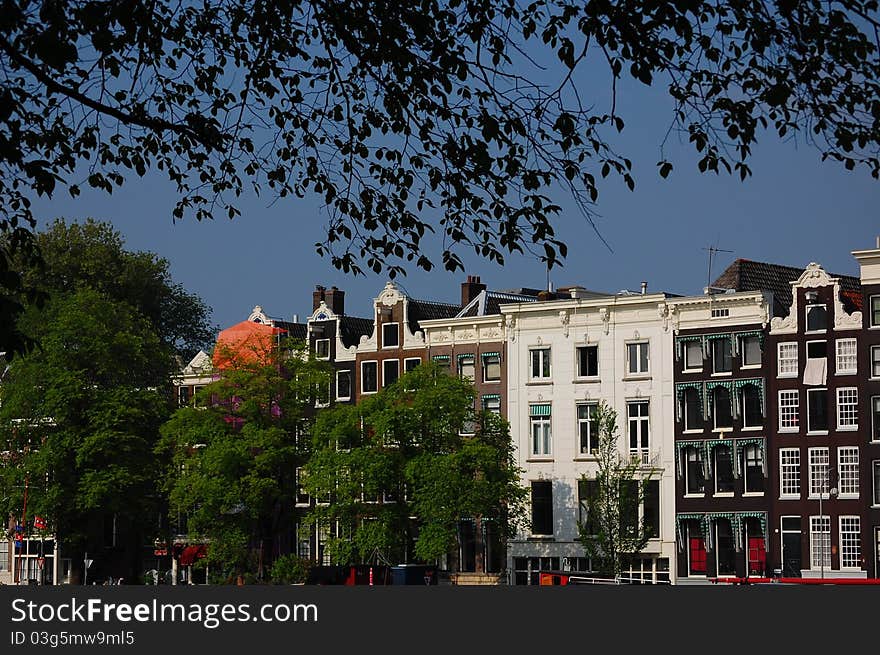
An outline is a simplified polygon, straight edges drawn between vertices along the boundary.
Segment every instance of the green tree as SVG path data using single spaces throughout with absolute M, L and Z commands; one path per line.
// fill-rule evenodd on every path
M 586 516 L 579 524 L 579 540 L 588 556 L 603 574 L 620 575 L 626 568 L 634 556 L 643 550 L 656 527 L 647 515 L 639 519 L 639 507 L 644 503 L 646 488 L 653 475 L 653 470 L 645 470 L 640 460 L 620 451 L 617 412 L 603 402 L 599 404 L 594 420 L 598 433 L 598 469 L 594 477 L 583 474 L 580 481 L 581 486 L 586 492 Z
M 171 460 L 164 481 L 172 510 L 186 516 L 188 537 L 208 541 L 207 561 L 227 581 L 242 576 L 263 580 L 276 557 L 290 554 L 296 522 L 297 469 L 306 450 L 301 439 L 308 432 L 317 389 L 326 389 L 330 381 L 328 366 L 308 354 L 304 344 L 283 340 L 278 347 L 264 352 L 259 359 L 244 353 L 224 354 L 225 364 L 219 379 L 203 388 L 197 400 L 199 406 L 180 408 L 164 426 L 158 452 Z
M 5 498 L 0 512 L 5 516 L 22 514 L 26 484 L 28 516 L 42 515 L 60 541 L 62 553 L 79 564 L 82 552 L 102 553 L 105 546 L 124 547 L 123 562 L 97 559 L 97 567 L 113 565 L 127 571 L 128 580 L 138 573 L 140 549 L 155 528 L 155 519 L 161 507 L 156 482 L 160 470 L 153 451 L 159 427 L 169 414 L 169 374 L 173 360 L 171 350 L 160 341 L 149 321 L 126 304 L 106 297 L 93 289 L 84 288 L 71 293 L 55 295 L 42 309 L 30 307 L 21 318 L 23 332 L 39 340 L 41 347 L 13 361 L 0 387 L 0 435 L 7 455 L 0 464 L 0 497 Z M 111 521 L 123 543 L 108 543 L 102 535 Z
M 748 161 L 759 136 L 801 137 L 823 157 L 879 174 L 880 56 L 874 34 L 879 26 L 877 0 L 659 1 L 653 3 L 559 0 L 360 2 L 333 0 L 217 0 L 206 3 L 107 1 L 33 3 L 5 0 L 0 5 L 0 63 L 6 72 L 0 86 L 0 232 L 32 225 L 30 198 L 65 191 L 76 197 L 84 185 L 111 193 L 129 177 L 157 171 L 179 192 L 174 217 L 236 216 L 236 198 L 246 190 L 278 196 L 317 196 L 331 211 L 325 234 L 315 246 L 342 270 L 404 272 L 404 266 L 462 268 L 462 248 L 500 263 L 507 253 L 530 249 L 552 266 L 566 256 L 554 229 L 559 188 L 571 195 L 588 220 L 592 218 L 602 178 L 617 174 L 633 189 L 632 162 L 619 148 L 618 133 L 627 128 L 617 100 L 626 80 L 668 91 L 670 133 L 685 134 L 700 171 L 728 172 L 744 178 L 751 174 Z M 667 177 L 673 164 L 659 154 L 658 174 Z M 427 247 L 434 232 L 443 246 L 438 258 Z M 0 247 L 0 270 L 9 250 Z
M 393 562 L 419 561 L 434 562 L 452 552 L 457 552 L 461 537 L 458 526 L 464 517 L 493 522 L 502 539 L 513 533 L 523 520 L 525 491 L 520 485 L 507 423 L 495 415 L 482 414 L 475 423 L 473 385 L 459 378 L 445 374 L 435 363 L 423 364 L 357 406 L 340 406 L 320 414 L 313 433 L 313 452 L 306 467 L 305 488 L 318 501 L 309 517 L 314 525 L 339 526 L 327 536 L 327 549 L 336 563 L 366 563 L 378 553 Z M 474 435 L 462 435 L 462 427 L 476 425 Z

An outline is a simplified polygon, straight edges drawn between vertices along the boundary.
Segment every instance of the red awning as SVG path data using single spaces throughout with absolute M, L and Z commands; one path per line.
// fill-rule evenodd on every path
M 207 546 L 203 544 L 201 545 L 194 545 L 186 546 L 182 551 L 179 558 L 179 566 L 190 566 L 197 560 L 205 557 L 207 550 Z

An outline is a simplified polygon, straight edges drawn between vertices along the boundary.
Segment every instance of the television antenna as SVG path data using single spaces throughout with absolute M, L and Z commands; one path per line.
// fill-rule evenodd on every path
M 731 253 L 734 251 L 719 248 L 715 245 L 711 245 L 707 248 L 703 248 L 704 251 L 708 251 L 708 259 L 707 282 L 706 288 L 708 292 L 712 290 L 711 284 L 712 282 L 712 267 L 713 259 L 716 254 L 722 252 L 727 253 Z

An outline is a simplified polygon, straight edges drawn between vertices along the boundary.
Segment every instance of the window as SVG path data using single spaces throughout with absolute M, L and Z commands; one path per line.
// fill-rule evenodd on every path
M 399 360 L 394 359 L 392 360 L 384 360 L 382 364 L 383 372 L 383 387 L 389 386 L 395 383 L 399 377 Z
M 796 377 L 798 374 L 798 343 L 779 343 L 777 347 L 777 373 L 778 377 Z
M 577 356 L 577 377 L 593 377 L 598 376 L 598 345 L 590 345 L 576 348 Z
M 660 538 L 660 485 L 659 480 L 647 480 L 644 485 L 642 504 L 642 519 L 646 534 L 652 538 Z
M 315 354 L 316 358 L 325 360 L 330 358 L 330 339 L 320 339 L 315 341 Z
M 628 373 L 633 375 L 638 374 L 649 374 L 649 342 L 639 342 L 627 344 Z
M 551 407 L 548 403 L 538 405 L 530 405 L 530 414 L 531 454 L 538 456 L 548 456 L 552 454 L 551 447 Z
M 763 493 L 764 489 L 764 471 L 763 448 L 756 444 L 749 444 L 742 450 L 744 482 L 744 489 L 745 493 Z
M 192 389 L 192 401 L 194 406 L 201 407 L 205 407 L 208 400 L 205 399 L 200 392 L 206 387 L 203 385 L 195 385 Z
M 839 388 L 837 391 L 837 426 L 838 430 L 858 430 L 858 392 L 857 388 Z
M 421 364 L 421 358 L 417 357 L 415 358 L 408 358 L 404 359 L 404 369 L 405 373 L 411 372 L 418 366 Z
M 466 355 L 460 355 L 458 359 L 458 368 L 459 376 L 472 381 L 475 380 L 475 357 L 471 354 Z
M 860 527 L 860 516 L 839 516 L 840 564 L 841 569 L 861 569 Z
M 549 379 L 551 376 L 550 353 L 551 354 L 550 348 L 543 348 L 530 350 L 531 374 L 531 379 Z
M 796 448 L 784 448 L 779 450 L 780 458 L 780 498 L 800 498 L 800 451 Z
M 552 488 L 551 481 L 533 481 L 531 484 L 531 532 L 535 535 L 553 535 L 553 527 Z
M 732 429 L 733 422 L 730 391 L 725 387 L 718 386 L 712 392 L 714 428 L 717 430 L 728 429 Z
M 743 336 L 740 341 L 741 357 L 742 367 L 760 366 L 762 357 L 761 352 L 761 345 L 759 336 Z
M 375 393 L 378 389 L 378 363 L 375 361 L 367 361 L 362 362 L 361 375 L 361 387 L 362 393 Z
M 872 296 L 870 299 L 870 327 L 880 327 L 880 296 Z
M 336 376 L 336 396 L 337 400 L 345 400 L 351 398 L 351 376 L 350 371 L 345 370 L 343 371 L 337 371 Z
M 871 441 L 880 441 L 880 396 L 874 396 L 871 400 L 872 428 L 871 433 Z
M 579 441 L 579 453 L 582 455 L 596 454 L 599 446 L 598 441 L 598 426 L 597 419 L 598 405 L 594 403 L 592 404 L 581 404 L 577 405 L 577 414 Z
M 189 405 L 191 400 L 191 387 L 187 386 L 180 386 L 178 389 L 178 407 L 185 407 Z
M 756 385 L 750 384 L 741 387 L 743 427 L 744 429 L 760 427 L 763 423 L 763 418 L 761 394 L 760 390 Z
M 810 332 L 819 331 L 824 331 L 827 326 L 827 310 L 825 305 L 807 305 L 806 310 L 806 331 Z
M 710 314 L 711 318 L 716 318 L 729 317 L 730 313 L 729 308 L 712 308 Z
M 872 462 L 873 472 L 873 500 L 872 504 L 875 506 L 880 506 L 880 460 L 876 460 Z
M 876 378 L 880 378 L 880 346 L 872 346 L 870 351 L 871 359 L 871 377 Z
M 397 347 L 399 344 L 399 323 L 386 323 L 382 325 L 382 347 Z
M 295 501 L 297 505 L 309 505 L 310 501 L 310 496 L 305 491 L 302 483 L 303 477 L 303 467 L 297 467 L 295 472 L 296 474 L 296 496 Z
M 855 374 L 857 371 L 857 340 L 853 338 L 837 339 L 835 343 L 836 353 L 836 374 Z
M 8 539 L 4 538 L 5 539 L 0 539 L 0 572 L 7 571 L 9 570 L 9 548 L 10 548 Z
M 599 491 L 598 482 L 594 479 L 578 479 L 578 486 L 579 514 L 579 525 L 583 527 L 585 533 L 593 535 L 598 533 L 597 520 L 598 518 L 593 508 L 593 504 L 598 497 Z
M 703 495 L 705 491 L 705 481 L 702 457 L 702 449 L 691 446 L 686 449 L 685 470 L 685 493 L 688 495 Z
M 697 340 L 692 341 L 688 341 L 684 343 L 684 366 L 685 370 L 702 370 L 703 364 L 703 354 L 701 341 Z
M 830 568 L 831 562 L 831 546 L 830 523 L 830 517 L 826 515 L 824 516 L 810 516 L 810 533 L 811 565 L 813 569 L 826 568 Z
M 728 446 L 717 446 L 713 448 L 714 470 L 715 494 L 731 494 L 734 490 L 733 461 L 731 448 Z
M 779 427 L 780 431 L 797 431 L 799 426 L 799 393 L 797 390 L 779 391 Z
M 642 462 L 646 463 L 647 456 L 649 445 L 649 401 L 636 401 L 627 403 L 627 411 L 631 454 L 639 454 L 642 458 Z
M 854 446 L 838 447 L 838 489 L 840 498 L 859 498 L 859 448 Z
M 683 398 L 684 406 L 684 427 L 685 431 L 695 431 L 703 429 L 700 396 L 699 390 L 695 388 L 688 388 L 684 390 Z
M 493 382 L 500 381 L 501 377 L 501 366 L 499 353 L 485 353 L 482 355 L 483 377 L 484 382 Z
M 487 394 L 482 397 L 482 405 L 484 411 L 499 415 L 501 414 L 501 404 L 500 395 L 496 394 Z
M 830 470 L 829 449 L 826 447 L 809 448 L 809 496 L 812 498 L 818 498 L 820 494 L 826 499 L 828 498 Z
M 808 404 L 807 429 L 808 433 L 822 433 L 828 431 L 828 414 L 827 389 L 807 389 L 807 406 Z
M 732 368 L 731 340 L 727 337 L 714 339 L 711 341 L 712 347 L 713 373 L 724 373 L 731 372 Z

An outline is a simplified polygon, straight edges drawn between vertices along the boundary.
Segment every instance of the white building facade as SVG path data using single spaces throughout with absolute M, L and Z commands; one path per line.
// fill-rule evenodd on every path
M 531 527 L 508 543 L 508 570 L 513 584 L 537 584 L 537 570 L 590 571 L 594 568 L 577 540 L 579 521 L 584 520 L 586 487 L 581 477 L 594 478 L 598 468 L 596 435 L 590 433 L 589 414 L 601 400 L 617 411 L 621 454 L 637 457 L 650 481 L 639 514 L 650 519 L 655 534 L 626 574 L 633 579 L 657 582 L 675 582 L 676 542 L 675 521 L 673 343 L 667 295 L 625 292 L 617 295 L 599 295 L 573 287 L 570 299 L 502 305 L 507 338 L 508 415 L 523 483 L 531 492 Z

